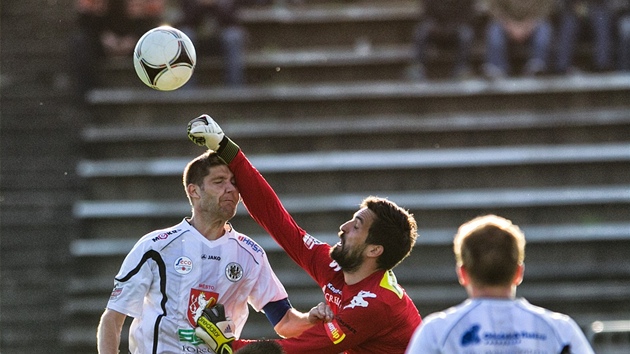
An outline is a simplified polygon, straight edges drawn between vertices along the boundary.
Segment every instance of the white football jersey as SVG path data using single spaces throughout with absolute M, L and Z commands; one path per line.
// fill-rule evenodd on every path
M 586 354 L 594 353 L 584 334 L 574 320 L 566 315 L 552 312 L 543 308 L 532 305 L 524 299 L 500 299 L 477 298 L 467 300 L 461 304 L 445 311 L 429 315 L 417 329 L 407 349 L 406 354 L 506 354 L 567 354 L 571 353 Z
M 129 333 L 130 351 L 134 354 L 165 353 L 212 353 L 194 333 L 196 320 L 205 307 L 218 302 L 225 306 L 226 314 L 235 322 L 234 334 L 239 337 L 248 316 L 248 302 L 257 312 L 270 302 L 287 298 L 287 293 L 271 268 L 264 250 L 250 238 L 237 232 L 228 224 L 224 235 L 213 242 L 204 237 L 184 219 L 181 223 L 171 228 L 152 232 L 142 237 L 126 257 L 115 279 L 115 284 L 107 307 L 134 318 Z

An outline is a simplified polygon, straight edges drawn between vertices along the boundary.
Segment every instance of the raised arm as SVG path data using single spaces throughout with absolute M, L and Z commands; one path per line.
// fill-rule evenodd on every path
M 267 231 L 294 261 L 304 269 L 321 285 L 323 280 L 317 277 L 326 272 L 316 271 L 317 266 L 329 268 L 327 264 L 322 264 L 314 260 L 323 253 L 328 254 L 328 246 L 314 248 L 304 244 L 312 242 L 312 238 L 298 225 L 284 207 L 273 189 L 259 172 L 250 162 L 237 145 L 225 135 L 219 125 L 206 114 L 191 121 L 188 126 L 188 134 L 190 139 L 197 144 L 207 147 L 217 152 L 228 164 L 235 177 L 238 188 L 243 202 L 253 219 Z

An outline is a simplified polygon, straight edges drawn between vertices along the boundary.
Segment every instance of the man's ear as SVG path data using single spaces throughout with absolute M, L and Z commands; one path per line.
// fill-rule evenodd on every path
M 194 199 L 198 199 L 200 196 L 199 189 L 200 187 L 195 184 L 191 183 L 186 186 L 186 190 L 188 195 L 191 200 Z
M 518 286 L 520 285 L 523 279 L 524 275 L 524 268 L 525 268 L 524 264 L 519 264 L 517 268 L 513 282 L 513 285 Z
M 464 265 L 457 265 L 456 267 L 456 271 L 459 283 L 464 287 L 468 286 L 470 283 L 469 274 L 468 276 L 466 269 L 462 266 Z
M 368 245 L 367 250 L 368 253 L 366 254 L 370 257 L 374 257 L 374 258 L 378 257 L 382 254 L 384 249 L 382 245 Z

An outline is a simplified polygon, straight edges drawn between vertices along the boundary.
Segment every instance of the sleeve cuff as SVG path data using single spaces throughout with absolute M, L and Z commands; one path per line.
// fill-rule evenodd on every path
M 222 140 L 219 144 L 219 148 L 217 150 L 217 154 L 229 165 L 239 152 L 240 148 L 239 146 L 226 136 Z

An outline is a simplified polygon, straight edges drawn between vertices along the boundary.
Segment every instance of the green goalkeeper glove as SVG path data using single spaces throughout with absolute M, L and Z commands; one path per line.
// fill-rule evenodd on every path
M 210 116 L 204 114 L 188 122 L 187 131 L 189 139 L 199 146 L 205 146 L 213 151 L 217 151 L 220 143 L 225 136 L 221 128 Z
M 232 354 L 233 352 L 231 344 L 235 339 L 233 331 L 235 325 L 230 319 L 226 318 L 224 308 L 222 304 L 217 304 L 209 308 L 204 309 L 197 321 L 198 326 L 195 330 L 195 334 L 200 338 L 217 354 Z

